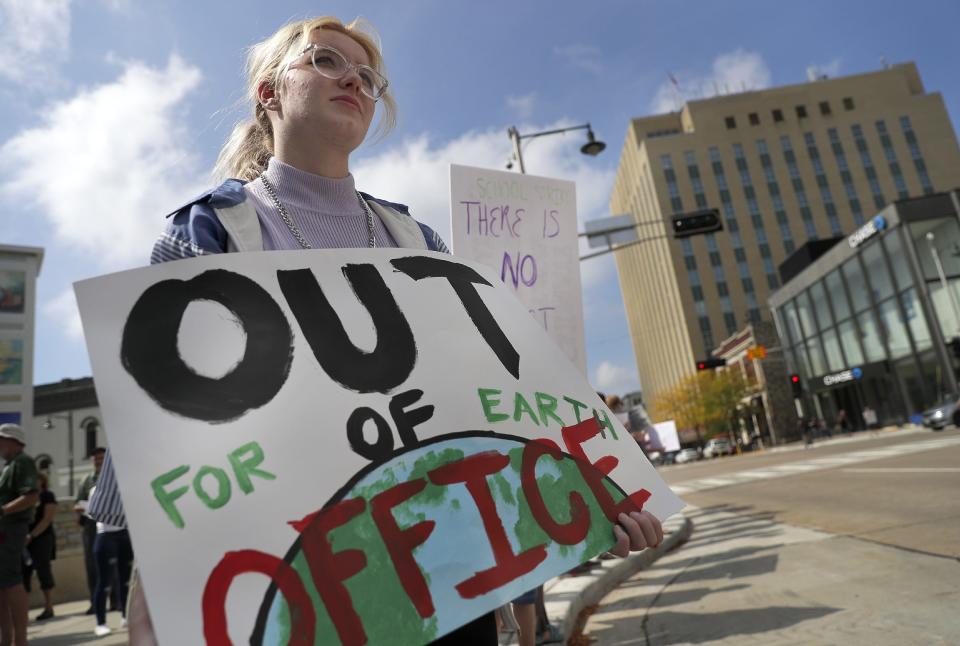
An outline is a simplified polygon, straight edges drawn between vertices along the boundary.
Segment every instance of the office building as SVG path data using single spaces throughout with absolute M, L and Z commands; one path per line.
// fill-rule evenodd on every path
M 43 250 L 39 248 L 8 245 L 0 245 L 0 423 L 14 423 L 25 425 L 33 416 L 33 369 L 36 298 L 36 280 L 42 264 Z
M 615 253 L 641 384 L 648 400 L 695 371 L 696 361 L 707 357 L 722 341 L 751 323 L 772 321 L 767 298 L 782 285 L 776 268 L 807 241 L 848 236 L 894 200 L 926 195 L 960 186 L 960 150 L 940 93 L 926 92 L 914 63 L 907 63 L 874 72 L 687 102 L 679 112 L 631 120 L 610 203 L 612 214 L 632 214 L 643 242 Z M 723 231 L 676 240 L 671 237 L 671 215 L 716 208 L 723 222 Z
M 956 400 L 958 389 L 956 371 L 960 341 L 960 190 L 895 202 L 803 268 L 786 262 L 783 286 L 769 298 L 788 369 L 801 376 L 803 413 L 834 421 L 839 410 L 844 409 L 856 428 L 864 426 L 863 411 L 867 406 L 875 411 L 879 425 L 901 424 L 945 399 Z

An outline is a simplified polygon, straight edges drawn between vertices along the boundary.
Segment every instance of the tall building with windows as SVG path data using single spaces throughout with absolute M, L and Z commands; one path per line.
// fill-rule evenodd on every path
M 687 102 L 679 112 L 633 119 L 629 125 L 610 204 L 612 214 L 632 214 L 643 242 L 615 253 L 638 369 L 645 396 L 652 397 L 695 371 L 695 362 L 710 355 L 721 341 L 751 322 L 772 321 L 767 297 L 781 286 L 776 267 L 808 241 L 849 235 L 892 201 L 960 187 L 960 150 L 941 95 L 926 92 L 914 63 L 906 63 L 875 72 Z M 671 239 L 670 216 L 705 208 L 717 208 L 725 225 L 722 231 L 678 240 Z

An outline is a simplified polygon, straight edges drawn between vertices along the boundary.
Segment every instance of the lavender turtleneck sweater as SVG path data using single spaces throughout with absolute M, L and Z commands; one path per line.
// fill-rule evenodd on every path
M 366 214 L 358 200 L 353 175 L 338 179 L 324 177 L 305 172 L 274 158 L 270 160 L 265 175 L 274 188 L 281 203 L 300 232 L 313 248 L 363 248 L 368 246 L 368 231 Z M 301 249 L 300 245 L 281 217 L 262 182 L 258 179 L 244 185 L 246 196 L 253 203 L 261 224 L 264 250 Z M 377 247 L 397 247 L 396 243 L 374 211 L 374 232 Z

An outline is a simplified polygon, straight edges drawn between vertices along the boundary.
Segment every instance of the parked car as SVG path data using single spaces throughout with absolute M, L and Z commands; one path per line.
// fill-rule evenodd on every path
M 960 410 L 957 406 L 957 398 L 951 395 L 943 400 L 936 406 L 927 410 L 922 413 L 922 421 L 923 425 L 934 430 L 941 430 L 947 425 L 951 423 L 957 424 L 957 417 L 960 416 Z
M 731 455 L 735 452 L 733 447 L 727 438 L 714 438 L 707 441 L 703 452 L 704 458 L 713 458 L 722 455 Z
M 687 448 L 688 449 L 683 449 L 678 452 L 675 457 L 675 462 L 678 464 L 682 464 L 699 460 L 700 459 L 700 455 L 697 449 Z

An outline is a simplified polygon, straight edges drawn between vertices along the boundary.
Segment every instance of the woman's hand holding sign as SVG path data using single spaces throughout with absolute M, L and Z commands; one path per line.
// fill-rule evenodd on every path
M 619 524 L 612 527 L 618 543 L 609 551 L 614 555 L 625 558 L 631 552 L 659 546 L 663 539 L 662 525 L 658 519 L 646 510 L 641 512 L 621 513 L 618 517 Z

